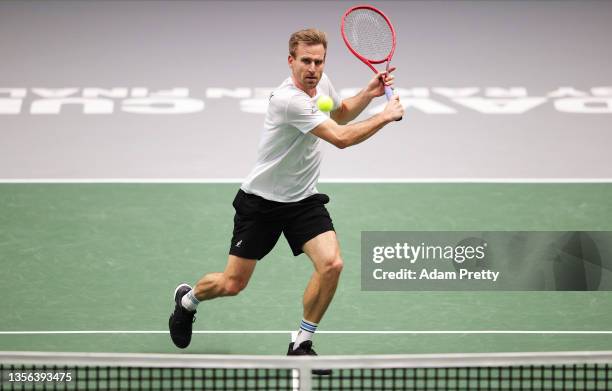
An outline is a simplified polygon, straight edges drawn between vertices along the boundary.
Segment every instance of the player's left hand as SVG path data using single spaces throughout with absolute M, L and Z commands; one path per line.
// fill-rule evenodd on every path
M 394 77 L 391 73 L 397 68 L 395 67 L 390 67 L 389 69 L 378 73 L 372 78 L 366 87 L 366 93 L 373 97 L 378 97 L 384 95 L 385 93 L 384 87 L 387 86 L 393 87 Z

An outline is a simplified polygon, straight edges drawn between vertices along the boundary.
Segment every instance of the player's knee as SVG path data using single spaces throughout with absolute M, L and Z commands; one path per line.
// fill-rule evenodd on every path
M 338 256 L 334 261 L 331 266 L 333 271 L 338 274 L 340 274 L 343 269 L 344 262 L 340 256 Z
M 227 278 L 225 282 L 224 287 L 224 291 L 225 295 L 230 296 L 234 296 L 238 295 L 241 291 L 245 289 L 248 281 L 246 281 L 239 279 L 231 279 Z
M 342 258 L 338 255 L 330 257 L 325 261 L 323 265 L 322 272 L 326 277 L 338 277 L 341 272 L 343 268 L 343 262 Z

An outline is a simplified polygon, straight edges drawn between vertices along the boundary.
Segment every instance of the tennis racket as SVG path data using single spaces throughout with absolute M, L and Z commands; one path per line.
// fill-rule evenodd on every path
M 390 62 L 395 50 L 396 44 L 396 38 L 395 31 L 389 19 L 383 12 L 372 6 L 368 5 L 362 5 L 349 8 L 342 17 L 341 28 L 341 33 L 344 41 L 348 48 L 355 56 L 369 67 L 376 73 L 380 72 L 374 66 L 374 64 L 381 64 L 386 62 L 385 70 L 389 70 Z M 393 97 L 393 91 L 391 87 L 385 86 L 385 94 L 388 101 Z

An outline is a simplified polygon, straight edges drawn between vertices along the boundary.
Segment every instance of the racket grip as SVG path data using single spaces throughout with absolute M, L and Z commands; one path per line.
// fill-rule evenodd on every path
M 387 100 L 391 100 L 393 96 L 393 89 L 391 87 L 387 86 L 384 87 L 385 93 Z
M 393 95 L 393 90 L 391 87 L 387 86 L 384 87 L 385 91 L 385 94 L 388 101 L 392 99 Z M 400 121 L 403 119 L 401 118 L 400 118 L 395 121 Z

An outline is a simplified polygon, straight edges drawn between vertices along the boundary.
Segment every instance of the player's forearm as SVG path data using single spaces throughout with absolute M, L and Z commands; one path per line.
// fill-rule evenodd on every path
M 373 98 L 366 93 L 364 89 L 356 95 L 350 98 L 343 100 L 341 109 L 336 111 L 337 112 L 332 112 L 332 118 L 338 123 L 343 125 L 348 123 L 354 119 L 366 108 Z
M 348 125 L 342 126 L 342 146 L 347 147 L 361 143 L 369 138 L 388 123 L 392 121 L 383 114 L 385 113 L 379 113 L 363 121 Z

